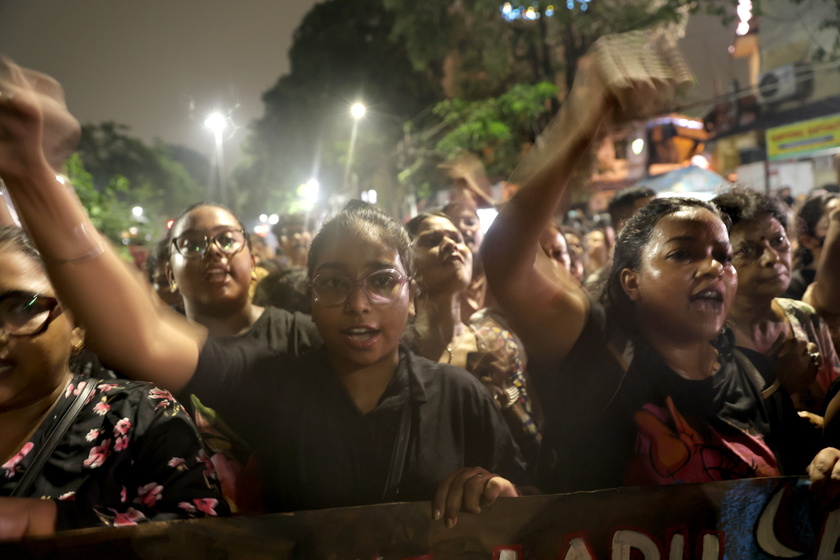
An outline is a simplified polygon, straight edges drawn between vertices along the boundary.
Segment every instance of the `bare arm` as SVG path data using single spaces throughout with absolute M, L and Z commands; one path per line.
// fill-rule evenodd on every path
M 835 315 L 840 314 L 840 292 L 837 288 L 840 284 L 840 207 L 836 207 L 830 213 L 830 224 L 817 267 L 817 271 L 815 281 L 812 287 L 803 299 L 808 303 L 814 306 L 820 314 Z
M 515 331 L 520 335 L 530 356 L 539 361 L 541 367 L 549 367 L 563 359 L 575 344 L 587 320 L 590 301 L 582 290 L 568 282 L 558 281 L 543 273 L 535 265 L 539 236 L 557 210 L 566 207 L 567 187 L 576 165 L 589 147 L 603 119 L 611 114 L 623 119 L 648 116 L 661 110 L 676 90 L 692 82 L 693 78 L 680 52 L 666 36 L 654 31 L 642 31 L 600 38 L 580 62 L 573 87 L 557 118 L 544 135 L 544 147 L 530 151 L 523 162 L 525 171 L 512 179 L 524 186 L 499 215 L 487 235 L 482 247 L 485 269 L 493 292 L 507 313 Z
M 66 109 L 60 85 L 42 74 L 31 80 L 31 75 L 8 61 L 0 61 L 5 72 L 0 80 L 0 173 L 13 199 L 15 207 L 44 258 L 51 281 L 63 304 L 72 310 L 77 321 L 85 326 L 90 347 L 106 362 L 129 375 L 149 381 L 174 391 L 182 389 L 191 378 L 196 367 L 199 352 L 206 338 L 206 331 L 175 315 L 157 311 L 148 286 L 144 287 L 124 266 L 114 251 L 102 241 L 73 190 L 56 179 L 54 169 L 68 153 L 66 146 L 78 139 L 78 124 Z
M 559 208 L 567 204 L 567 185 L 576 165 L 589 147 L 603 118 L 610 112 L 609 96 L 597 73 L 583 67 L 576 78 L 574 87 L 553 124 L 561 131 L 559 145 L 547 147 L 554 153 L 541 165 L 537 165 L 514 198 L 502 209 L 486 235 L 481 251 L 485 269 L 492 291 L 507 314 L 515 332 L 521 337 L 530 356 L 544 365 L 555 363 L 565 357 L 581 333 L 587 317 L 589 304 L 585 293 L 570 282 L 561 282 L 541 272 L 536 260 L 540 252 L 539 237 Z

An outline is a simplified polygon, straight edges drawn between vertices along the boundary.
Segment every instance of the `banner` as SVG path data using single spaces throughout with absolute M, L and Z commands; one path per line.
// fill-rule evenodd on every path
M 794 158 L 826 149 L 840 147 L 840 114 L 838 114 L 766 130 L 767 155 L 769 160 L 778 160 Z
M 429 502 L 394 504 L 272 515 L 148 524 L 128 528 L 73 531 L 49 538 L 0 545 L 1 559 L 22 558 L 243 559 L 284 559 L 288 558 L 430 560 L 457 558 L 497 560 L 549 559 L 580 560 L 776 559 L 781 558 L 840 559 L 840 512 L 818 512 L 812 505 L 807 481 L 796 478 L 771 478 L 729 482 L 618 489 L 569 494 L 503 499 L 478 515 L 462 513 L 456 526 L 448 530 L 442 522 L 431 522 Z

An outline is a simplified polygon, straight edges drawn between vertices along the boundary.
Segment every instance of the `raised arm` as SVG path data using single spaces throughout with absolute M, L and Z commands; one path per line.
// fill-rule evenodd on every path
M 157 309 L 148 287 L 141 284 L 122 263 L 114 251 L 101 239 L 72 188 L 57 179 L 55 171 L 72 151 L 79 136 L 79 124 L 65 108 L 62 87 L 49 77 L 26 71 L 6 60 L 0 59 L 0 175 L 6 184 L 18 213 L 43 256 L 53 285 L 63 304 L 72 311 L 76 320 L 87 328 L 87 344 L 107 363 L 127 374 L 175 391 L 182 389 L 192 377 L 206 334 L 204 329 L 190 324 L 173 313 L 165 313 Z
M 815 282 L 802 299 L 808 303 L 814 306 L 821 315 L 832 316 L 840 315 L 840 267 L 840 206 L 836 206 L 830 213 L 830 223 L 817 267 Z
M 576 77 L 574 86 L 552 126 L 558 143 L 540 148 L 544 152 L 551 150 L 551 156 L 537 155 L 531 159 L 542 160 L 530 165 L 519 192 L 501 210 L 485 237 L 481 253 L 489 284 L 517 334 L 521 337 L 531 359 L 546 365 L 560 360 L 569 352 L 584 326 L 588 312 L 588 299 L 580 288 L 541 272 L 537 262 L 540 236 L 558 210 L 566 207 L 568 198 L 567 186 L 575 167 L 589 147 L 601 122 L 610 112 L 611 107 L 609 95 L 598 74 L 584 62 Z

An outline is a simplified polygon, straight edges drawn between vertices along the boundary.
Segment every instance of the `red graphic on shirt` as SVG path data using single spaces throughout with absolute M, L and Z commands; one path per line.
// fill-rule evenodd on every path
M 639 430 L 636 441 L 635 456 L 626 472 L 625 483 L 634 485 L 649 484 L 665 484 L 681 482 L 702 482 L 753 477 L 780 476 L 775 456 L 760 435 L 752 435 L 738 429 L 737 435 L 725 437 L 709 426 L 707 439 L 696 431 L 677 410 L 671 398 L 667 396 L 665 409 L 649 403 L 632 416 Z

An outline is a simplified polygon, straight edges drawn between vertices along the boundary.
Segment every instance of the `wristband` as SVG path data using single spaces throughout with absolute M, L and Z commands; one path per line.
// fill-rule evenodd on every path
M 53 263 L 62 264 L 75 263 L 92 259 L 102 255 L 105 251 L 105 246 L 99 233 L 88 223 L 83 223 L 78 224 L 71 229 L 68 235 L 68 241 L 81 247 L 80 252 L 76 255 L 68 257 L 51 257 L 47 259 Z M 93 230 L 89 232 L 89 226 Z

